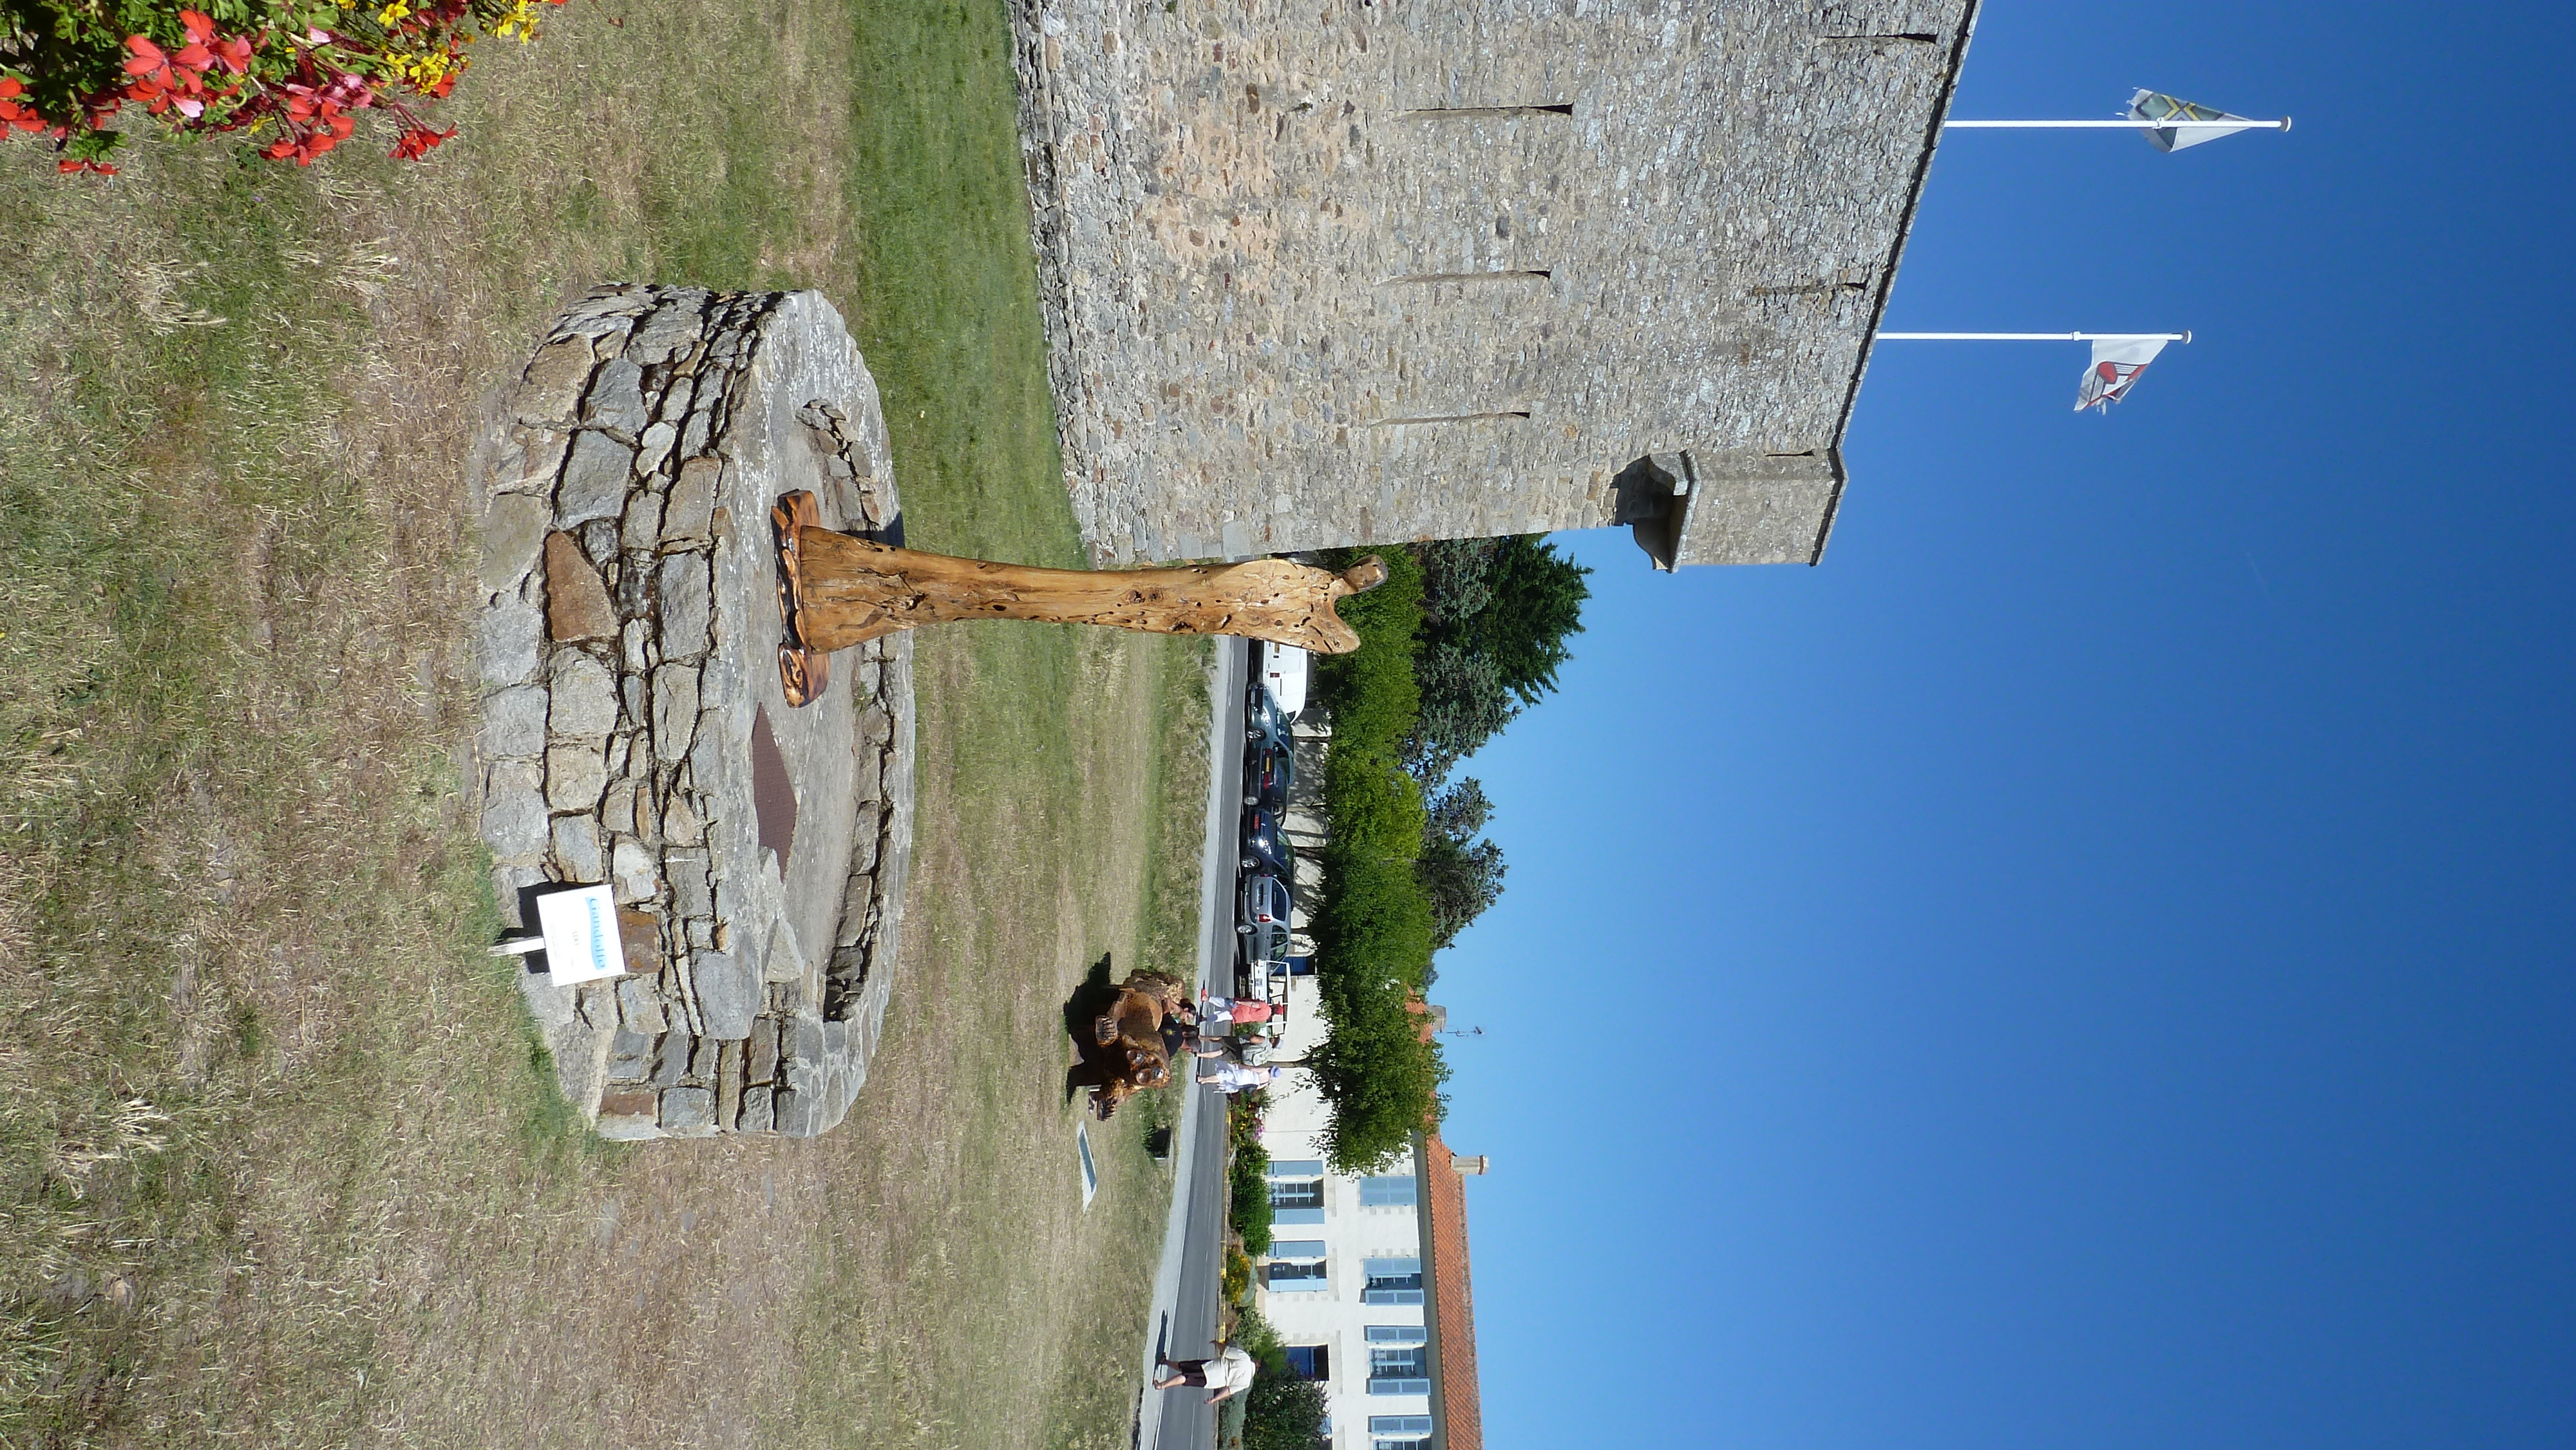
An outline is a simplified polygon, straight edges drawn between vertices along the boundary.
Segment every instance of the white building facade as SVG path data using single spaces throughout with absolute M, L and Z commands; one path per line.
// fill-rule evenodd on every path
M 1459 1173 L 1482 1173 L 1483 1159 L 1456 1160 L 1436 1137 L 1417 1140 L 1415 1153 L 1376 1175 L 1356 1177 L 1328 1172 L 1322 1146 L 1329 1110 L 1302 1075 L 1291 1071 L 1270 1092 L 1261 1138 L 1268 1153 L 1274 1243 L 1256 1263 L 1257 1305 L 1288 1348 L 1292 1367 L 1327 1390 L 1333 1450 L 1480 1450 Z M 1278 1055 L 1292 1061 L 1304 1056 L 1322 1036 L 1316 980 L 1300 976 L 1289 983 L 1290 1023 Z

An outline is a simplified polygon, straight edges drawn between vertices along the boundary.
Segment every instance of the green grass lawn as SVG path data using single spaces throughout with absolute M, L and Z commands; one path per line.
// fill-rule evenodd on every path
M 1079 562 L 1046 389 L 1003 14 L 999 5 L 803 3 L 741 11 L 664 1 L 565 9 L 534 48 L 493 47 L 450 108 L 465 134 L 416 167 L 354 143 L 307 172 L 208 146 L 144 143 L 110 185 L 59 178 L 34 144 L 0 143 L 0 898 L 0 1443 L 569 1443 L 1124 1444 L 1167 1183 L 1140 1148 L 1149 1113 L 1094 1129 L 1105 1185 L 1088 1214 L 1075 1191 L 1059 1003 L 1101 954 L 1126 968 L 1185 961 L 1193 938 L 1205 712 L 1203 644 L 1040 627 L 961 626 L 921 637 L 921 814 L 913 932 L 877 1070 L 844 1129 L 821 1142 L 597 1146 L 563 1120 L 507 979 L 480 956 L 495 921 L 459 782 L 472 716 L 462 458 L 474 408 L 562 301 L 601 279 L 824 290 L 850 318 L 882 388 L 914 544 L 1051 565 Z

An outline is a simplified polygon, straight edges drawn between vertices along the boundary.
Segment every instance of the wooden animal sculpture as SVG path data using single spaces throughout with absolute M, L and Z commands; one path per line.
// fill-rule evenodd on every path
M 1083 1045 L 1083 1071 L 1097 1082 L 1091 1097 L 1092 1108 L 1104 1121 L 1134 1092 L 1170 1085 L 1171 1075 L 1168 1056 L 1160 1033 L 1166 1016 L 1187 1002 L 1187 989 L 1175 979 L 1161 973 L 1135 973 L 1122 986 L 1117 998 L 1092 1021 L 1092 1042 Z

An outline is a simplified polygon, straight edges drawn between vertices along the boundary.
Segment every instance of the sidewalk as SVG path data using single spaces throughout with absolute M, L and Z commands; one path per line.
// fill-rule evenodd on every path
M 1170 1394 L 1149 1388 L 1158 1353 L 1181 1359 L 1212 1352 L 1223 1234 L 1225 1119 L 1223 1095 L 1188 1082 L 1180 1122 L 1174 1130 L 1174 1186 L 1139 1369 L 1141 1390 L 1133 1440 L 1136 1450 L 1212 1450 L 1216 1412 L 1203 1403 L 1204 1391 Z M 1199 989 L 1231 988 L 1235 951 L 1232 892 L 1237 858 L 1236 836 L 1243 748 L 1241 724 L 1248 649 L 1240 638 L 1217 638 L 1218 664 L 1211 681 L 1210 781 L 1202 861 Z

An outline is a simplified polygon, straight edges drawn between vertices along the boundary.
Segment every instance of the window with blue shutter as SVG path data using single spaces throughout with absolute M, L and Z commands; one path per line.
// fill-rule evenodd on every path
M 1326 1170 L 1323 1160 L 1272 1160 L 1268 1166 L 1267 1175 L 1272 1178 L 1321 1178 Z
M 1427 1343 L 1427 1327 L 1419 1325 L 1368 1325 L 1365 1331 L 1365 1339 L 1373 1344 L 1418 1345 Z
M 1372 1443 L 1371 1450 L 1431 1450 L 1432 1442 L 1428 1437 L 1417 1437 L 1400 1439 L 1375 1439 Z
M 1291 1372 L 1298 1379 L 1309 1381 L 1328 1381 L 1330 1377 L 1329 1345 L 1283 1345 L 1283 1352 Z
M 1427 1346 L 1416 1345 L 1407 1347 L 1372 1346 L 1370 1350 L 1370 1373 L 1367 1386 L 1368 1393 L 1375 1395 L 1426 1395 L 1430 1393 Z
M 1272 1292 L 1319 1292 L 1327 1289 L 1327 1265 L 1321 1261 L 1295 1263 L 1272 1262 L 1265 1270 L 1265 1283 Z
M 1279 1178 L 1275 1172 L 1268 1185 L 1274 1225 L 1310 1226 L 1324 1223 L 1323 1194 L 1324 1186 L 1321 1178 L 1296 1180 Z
M 1274 1292 L 1319 1292 L 1328 1289 L 1325 1241 L 1317 1240 L 1275 1240 L 1269 1251 L 1270 1263 L 1264 1273 L 1265 1284 Z
M 1372 1435 L 1406 1435 L 1429 1436 L 1432 1430 L 1431 1416 L 1426 1415 L 1374 1415 L 1369 1417 L 1368 1429 Z
M 1363 1270 L 1365 1277 L 1364 1302 L 1372 1304 L 1419 1304 L 1424 1303 L 1420 1260 L 1416 1258 L 1364 1259 Z
M 1417 1178 L 1411 1175 L 1396 1176 L 1374 1176 L 1363 1178 L 1360 1185 L 1360 1204 L 1365 1207 L 1414 1207 L 1417 1197 Z

